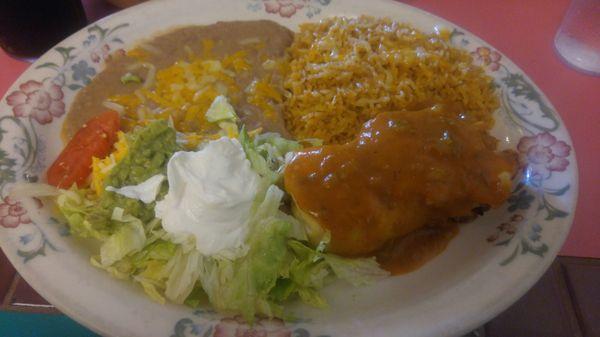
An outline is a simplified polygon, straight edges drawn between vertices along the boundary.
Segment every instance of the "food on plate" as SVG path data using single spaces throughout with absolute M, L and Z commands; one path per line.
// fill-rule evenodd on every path
M 93 157 L 104 157 L 111 152 L 112 146 L 116 140 L 120 124 L 119 114 L 113 111 L 106 111 L 88 120 L 76 133 L 47 172 L 47 179 L 50 184 L 59 187 L 69 187 L 74 183 L 78 185 L 82 185 L 92 171 L 91 165 Z
M 108 108 L 122 112 L 123 129 L 127 131 L 150 120 L 170 118 L 178 130 L 197 143 L 199 137 L 207 135 L 218 129 L 216 125 L 208 123 L 203 115 L 218 95 L 226 96 L 236 110 L 242 123 L 250 130 L 263 127 L 264 131 L 272 131 L 287 135 L 280 113 L 281 105 L 282 65 L 276 61 L 282 57 L 293 39 L 293 32 L 273 22 L 263 20 L 259 21 L 221 22 L 206 26 L 190 26 L 176 29 L 143 42 L 123 55 L 115 52 L 106 63 L 106 68 L 96 76 L 90 84 L 80 90 L 73 103 L 67 116 L 63 128 L 64 139 L 70 139 L 86 120 Z
M 445 31 L 429 35 L 391 20 L 363 17 L 326 19 L 319 23 L 302 25 L 297 34 L 271 21 L 221 22 L 212 25 L 182 27 L 139 43 L 134 49 L 112 55 L 103 71 L 78 93 L 63 126 L 63 137 L 70 141 L 47 173 L 47 182 L 56 188 L 41 187 L 37 196 L 52 195 L 59 211 L 75 237 L 95 239 L 101 243 L 90 262 L 117 278 L 136 282 L 153 300 L 199 306 L 208 301 L 216 310 L 239 314 L 251 322 L 255 316 L 285 317 L 286 303 L 294 299 L 319 308 L 328 305 L 320 290 L 333 279 L 339 278 L 359 287 L 390 275 L 412 271 L 441 252 L 460 229 L 457 225 L 503 203 L 508 196 L 515 169 L 514 152 L 497 150 L 497 140 L 488 133 L 493 123 L 492 113 L 499 103 L 490 80 L 465 52 L 452 46 Z
M 462 110 L 449 105 L 439 104 L 422 110 L 383 112 L 364 124 L 357 138 L 348 143 L 306 148 L 295 153 L 285 171 L 285 188 L 294 200 L 295 215 L 311 224 L 313 240 L 318 243 L 324 233 L 331 233 L 329 251 L 346 256 L 361 256 L 372 255 L 390 241 L 426 227 L 449 227 L 455 223 L 448 220 L 471 216 L 474 209 L 482 205 L 498 207 L 507 199 L 511 191 L 511 178 L 516 168 L 516 158 L 513 152 L 496 152 L 496 139 L 489 135 L 483 126 L 463 119 Z
M 302 146 L 296 142 L 285 139 L 274 133 L 266 133 L 250 137 L 243 127 L 233 138 L 225 136 L 204 142 L 199 148 L 187 151 L 177 144 L 175 131 L 166 121 L 158 120 L 125 134 L 127 152 L 104 176 L 104 191 L 99 195 L 92 188 L 73 188 L 59 190 L 55 202 L 76 236 L 97 239 L 102 242 L 98 254 L 91 257 L 92 264 L 106 270 L 118 278 L 131 280 L 140 284 L 149 296 L 162 304 L 166 300 L 196 306 L 206 296 L 217 310 L 239 312 L 250 321 L 256 314 L 282 317 L 283 302 L 289 298 L 297 297 L 312 305 L 322 307 L 327 304 L 317 291 L 334 275 L 355 284 L 364 284 L 386 275 L 373 258 L 346 259 L 326 252 L 327 239 L 315 248 L 307 244 L 305 232 L 297 220 L 280 209 L 284 193 L 276 184 L 282 172 L 285 154 Z
M 415 110 L 428 102 L 446 102 L 460 104 L 465 118 L 480 122 L 489 128 L 493 125 L 492 112 L 498 108 L 499 102 L 490 78 L 485 74 L 482 68 L 474 65 L 468 52 L 449 44 L 450 32 L 439 30 L 433 34 L 426 34 L 412 27 L 392 20 L 362 16 L 357 18 L 332 17 L 316 23 L 301 24 L 289 49 L 289 73 L 284 82 L 284 86 L 291 95 L 284 103 L 286 127 L 295 138 L 320 138 L 326 143 L 341 143 L 353 140 L 362 125 L 382 111 Z
M 169 191 L 165 198 L 157 203 L 155 209 L 156 217 L 162 221 L 162 226 L 166 231 L 177 234 L 191 233 L 195 239 L 195 247 L 201 254 L 210 256 L 218 254 L 231 259 L 244 255 L 244 242 L 249 229 L 245 224 L 250 215 L 253 201 L 259 189 L 260 177 L 252 168 L 241 144 L 237 139 L 223 138 L 209 142 L 201 150 L 192 152 L 180 151 L 173 155 L 167 164 Z M 188 184 L 195 188 L 187 188 Z

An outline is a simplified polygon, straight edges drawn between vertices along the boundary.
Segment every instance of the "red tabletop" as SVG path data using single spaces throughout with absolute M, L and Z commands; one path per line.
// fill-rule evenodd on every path
M 566 243 L 561 251 L 562 255 L 600 258 L 600 206 L 594 204 L 600 200 L 600 87 L 600 77 L 595 77 L 577 72 L 562 63 L 553 49 L 553 38 L 570 0 L 530 0 L 526 1 L 510 0 L 481 1 L 477 0 L 414 0 L 404 2 L 414 6 L 423 9 L 457 24 L 481 37 L 507 56 L 527 73 L 549 98 L 559 112 L 571 135 L 579 166 L 580 188 L 578 205 L 572 230 Z M 13 60 L 0 50 L 0 94 L 4 94 L 13 81 L 28 67 L 28 63 Z M 100 0 L 83 0 L 90 18 L 98 18 L 112 9 Z

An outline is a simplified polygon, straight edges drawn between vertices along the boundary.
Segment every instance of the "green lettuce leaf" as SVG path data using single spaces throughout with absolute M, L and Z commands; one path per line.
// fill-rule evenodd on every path
M 89 217 L 97 207 L 97 200 L 93 199 L 89 190 L 79 189 L 75 186 L 68 190 L 60 190 L 56 200 L 56 203 L 60 212 L 64 217 L 69 225 L 71 233 L 77 236 L 85 238 L 94 238 L 103 241 L 113 234 L 114 230 L 109 222 L 89 222 Z
M 254 144 L 259 153 L 266 159 L 271 169 L 277 172 L 285 163 L 285 157 L 287 153 L 298 151 L 302 149 L 302 145 L 296 141 L 286 139 L 282 137 L 277 133 L 264 133 L 256 136 L 254 139 Z
M 172 268 L 176 262 L 174 258 L 177 252 L 178 246 L 171 242 L 159 239 L 147 245 L 139 252 L 133 255 L 129 260 L 131 264 L 135 269 L 136 273 L 132 275 L 133 280 L 141 284 L 144 290 L 151 298 L 160 303 L 165 303 L 165 297 L 164 292 L 166 288 L 166 283 L 170 275 Z
M 201 270 L 200 265 L 201 254 L 195 249 L 185 252 L 179 247 L 174 256 L 164 267 L 169 270 L 169 276 L 166 282 L 165 296 L 172 301 L 176 303 L 183 303 L 194 288 L 194 286 L 200 275 Z
M 344 280 L 355 286 L 369 284 L 389 275 L 389 273 L 381 269 L 374 258 L 357 258 L 353 259 L 345 258 L 332 254 L 324 253 L 327 245 L 328 235 L 316 248 L 309 247 L 306 242 L 295 240 L 288 240 L 288 245 L 294 255 L 289 265 L 289 271 L 285 278 L 279 279 L 276 286 L 270 293 L 271 298 L 279 302 L 284 301 L 296 295 L 305 303 L 318 307 L 326 307 L 326 302 L 317 291 L 336 277 Z
M 330 254 L 324 254 L 323 256 L 325 261 L 332 270 L 335 276 L 355 286 L 360 286 L 370 284 L 385 277 L 389 276 L 389 273 L 381 268 L 374 258 L 345 258 Z
M 254 171 L 267 180 L 269 184 L 275 182 L 278 178 L 277 174 L 270 169 L 266 159 L 262 156 L 261 156 L 253 142 L 250 138 L 244 126 L 243 126 L 240 131 L 238 138 Z
M 285 164 L 287 154 L 301 149 L 302 147 L 298 142 L 286 139 L 275 133 L 267 133 L 259 135 L 251 139 L 243 126 L 239 133 L 238 138 L 254 170 L 270 184 L 276 183 L 280 180 Z
M 291 227 L 290 223 L 279 217 L 279 206 L 284 192 L 272 184 L 267 190 L 264 197 L 253 211 L 250 221 L 250 231 L 248 239 L 249 250 L 246 255 L 235 260 L 219 259 L 208 257 L 202 257 L 200 264 L 200 282 L 210 301 L 217 310 L 240 312 L 246 320 L 252 321 L 255 315 L 278 316 L 282 315 L 282 307 L 268 298 L 269 293 L 276 283 L 281 271 L 290 259 L 289 251 L 286 243 Z
M 236 113 L 233 107 L 229 102 L 225 96 L 220 95 L 215 98 L 206 112 L 205 116 L 208 122 L 215 123 L 213 122 L 228 121 L 235 122 L 238 118 Z
M 109 266 L 131 253 L 140 251 L 144 247 L 146 240 L 145 230 L 141 220 L 133 216 L 124 214 L 124 209 L 115 206 L 111 220 L 121 223 L 115 232 L 104 242 L 100 248 L 100 263 L 104 266 Z

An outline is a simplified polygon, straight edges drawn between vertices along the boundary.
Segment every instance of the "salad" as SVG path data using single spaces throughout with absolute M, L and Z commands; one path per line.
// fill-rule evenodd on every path
M 282 186 L 282 174 L 293 153 L 317 141 L 297 141 L 286 139 L 275 133 L 262 133 L 258 130 L 246 130 L 225 96 L 218 96 L 205 114 L 206 121 L 217 126 L 219 131 L 193 148 L 186 149 L 185 141 L 168 120 L 151 121 L 126 133 L 119 131 L 119 114 L 111 110 L 92 118 L 79 130 L 47 172 L 48 185 L 34 184 L 16 187 L 13 193 L 51 197 L 74 236 L 95 239 L 101 243 L 99 249 L 90 259 L 91 264 L 106 271 L 116 278 L 133 282 L 139 285 L 148 296 L 160 304 L 169 301 L 196 307 L 208 301 L 216 310 L 239 314 L 251 323 L 256 316 L 286 317 L 285 304 L 297 299 L 309 305 L 322 308 L 328 304 L 319 291 L 331 281 L 338 278 L 357 286 L 367 284 L 387 275 L 373 258 L 346 258 L 327 252 L 330 236 L 325 234 L 317 245 L 309 243 L 306 226 L 292 215 L 289 197 Z

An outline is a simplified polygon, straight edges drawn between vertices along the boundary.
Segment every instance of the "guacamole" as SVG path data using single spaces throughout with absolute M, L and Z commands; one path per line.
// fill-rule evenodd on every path
M 168 126 L 166 121 L 151 122 L 148 126 L 135 130 L 128 140 L 129 150 L 126 156 L 113 168 L 105 181 L 104 186 L 112 186 L 117 188 L 129 185 L 137 185 L 157 174 L 166 174 L 166 165 L 169 159 L 179 148 L 176 142 L 176 134 L 174 129 Z M 154 218 L 154 209 L 155 203 L 146 204 L 139 200 L 128 198 L 110 191 L 105 191 L 100 198 L 95 210 L 89 215 L 87 220 L 94 224 L 109 222 L 113 210 L 116 206 L 125 209 L 127 213 L 136 217 L 146 223 Z M 158 195 L 158 199 L 162 199 L 168 190 L 167 184 L 165 180 Z

